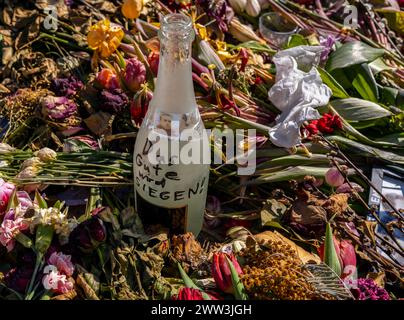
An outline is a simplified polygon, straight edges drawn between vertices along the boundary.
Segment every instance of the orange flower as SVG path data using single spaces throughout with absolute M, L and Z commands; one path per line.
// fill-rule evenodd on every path
M 111 26 L 110 20 L 102 20 L 96 24 L 91 27 L 89 32 L 87 36 L 87 40 L 90 47 L 98 52 L 102 58 L 106 58 L 116 51 L 122 40 L 124 36 L 124 31 L 120 27 L 116 26 Z
M 125 0 L 122 6 L 121 11 L 122 9 L 122 14 L 128 19 L 135 19 L 139 17 L 141 12 L 143 8 L 143 0 Z

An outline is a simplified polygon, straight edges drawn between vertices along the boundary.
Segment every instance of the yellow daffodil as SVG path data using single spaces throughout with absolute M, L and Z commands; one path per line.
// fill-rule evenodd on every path
M 106 58 L 116 51 L 122 40 L 124 36 L 124 32 L 121 27 L 115 26 L 111 26 L 111 22 L 108 20 L 102 20 L 96 24 L 91 27 L 89 32 L 87 36 L 87 40 L 90 47 L 98 52 L 102 58 Z
M 121 10 L 123 15 L 128 19 L 135 19 L 139 17 L 141 12 L 143 8 L 143 0 L 125 0 L 122 6 Z

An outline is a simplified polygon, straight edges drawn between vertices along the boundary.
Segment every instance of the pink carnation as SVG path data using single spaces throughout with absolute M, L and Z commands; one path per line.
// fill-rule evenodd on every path
M 7 248 L 8 253 L 9 252 L 14 249 L 15 244 L 15 240 L 14 239 L 17 234 L 22 230 L 26 230 L 29 226 L 22 218 L 21 218 L 14 219 L 4 219 L 0 227 L 0 243 Z M 15 216 L 8 213 L 7 216 L 10 217 Z
M 42 279 L 42 283 L 45 289 L 61 294 L 67 293 L 73 289 L 73 283 L 68 280 L 66 276 L 66 275 L 59 273 L 55 266 L 49 265 L 45 267 L 44 272 L 47 273 Z
M 71 261 L 71 256 L 69 255 L 64 255 L 62 252 L 58 253 L 54 252 L 48 259 L 48 263 L 55 266 L 59 272 L 66 275 L 66 276 L 70 276 L 73 274 L 74 270 L 74 266 L 72 262 Z

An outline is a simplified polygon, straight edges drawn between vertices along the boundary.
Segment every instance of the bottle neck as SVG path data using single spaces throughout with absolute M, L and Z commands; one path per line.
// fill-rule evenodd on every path
M 156 88 L 151 106 L 165 112 L 182 114 L 194 111 L 197 106 L 195 98 L 192 76 L 191 47 L 192 41 L 192 34 L 184 38 L 173 34 L 164 35 L 160 33 L 160 56 Z

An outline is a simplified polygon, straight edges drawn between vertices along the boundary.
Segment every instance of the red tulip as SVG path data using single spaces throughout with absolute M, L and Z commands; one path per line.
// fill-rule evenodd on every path
M 184 287 L 179 290 L 178 294 L 173 296 L 172 299 L 175 300 L 205 300 L 202 295 L 202 293 L 200 290 L 186 287 Z M 209 295 L 210 299 L 212 300 L 216 300 L 218 299 L 211 295 Z
M 226 253 L 222 252 L 218 252 L 213 255 L 212 274 L 216 283 L 217 287 L 224 292 L 234 294 L 234 289 L 232 284 L 232 280 L 230 268 L 226 256 L 232 262 L 238 274 L 242 274 L 241 268 L 237 260 L 233 254 L 230 255 Z
M 349 241 L 345 240 L 340 241 L 333 236 L 334 245 L 338 259 L 340 263 L 342 271 L 341 278 L 342 279 L 353 276 L 356 272 L 356 255 L 354 247 Z M 318 249 L 319 256 L 323 262 L 324 259 L 324 242 Z

